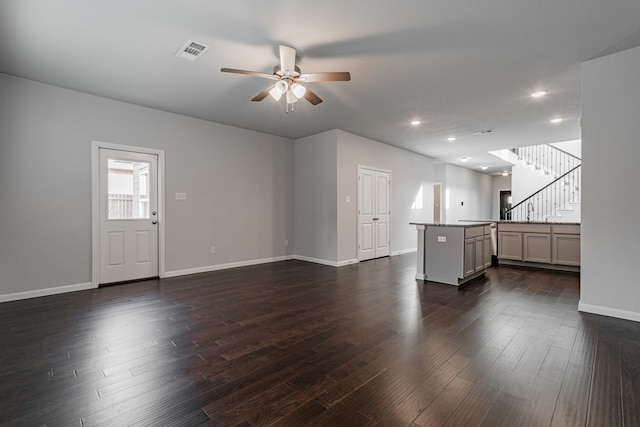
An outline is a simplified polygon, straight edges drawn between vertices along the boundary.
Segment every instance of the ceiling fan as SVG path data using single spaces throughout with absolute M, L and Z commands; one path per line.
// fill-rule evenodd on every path
M 227 68 L 222 68 L 220 72 L 242 74 L 275 80 L 276 82 L 255 96 L 252 101 L 260 102 L 270 94 L 276 101 L 284 96 L 286 103 L 286 112 L 288 112 L 290 107 L 293 112 L 293 104 L 302 98 L 307 99 L 311 104 L 316 105 L 323 101 L 302 83 L 333 81 L 350 81 L 350 72 L 326 72 L 302 74 L 300 68 L 295 64 L 296 54 L 296 49 L 281 44 L 279 48 L 280 64 L 275 66 L 272 74 L 243 70 Z

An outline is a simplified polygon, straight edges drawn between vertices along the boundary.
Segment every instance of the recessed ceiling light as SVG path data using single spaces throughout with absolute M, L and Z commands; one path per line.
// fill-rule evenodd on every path
M 537 91 L 533 93 L 532 92 L 531 97 L 532 97 L 536 98 L 541 97 L 547 94 L 547 92 L 545 91 Z
M 422 123 L 420 120 L 414 120 L 409 123 L 413 126 L 416 126 Z
M 451 142 L 456 140 L 456 137 L 448 137 L 447 140 Z
M 565 119 L 561 118 L 555 118 L 551 120 L 550 119 L 550 123 L 559 123 L 563 121 Z
M 460 160 L 461 162 L 465 163 L 470 159 L 467 157 L 461 157 Z
M 504 171 L 502 174 L 502 176 L 508 176 L 509 174 L 509 172 L 508 171 Z
M 487 170 L 488 168 L 488 166 L 486 165 L 482 165 L 481 168 L 483 170 Z

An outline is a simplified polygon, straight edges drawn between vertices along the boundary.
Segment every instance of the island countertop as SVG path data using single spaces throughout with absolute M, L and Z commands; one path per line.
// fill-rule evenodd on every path
M 476 222 L 468 224 L 454 223 L 429 223 L 415 222 L 411 222 L 410 225 L 434 227 L 452 227 L 467 228 L 483 226 L 488 226 L 494 223 L 489 221 L 490 222 Z

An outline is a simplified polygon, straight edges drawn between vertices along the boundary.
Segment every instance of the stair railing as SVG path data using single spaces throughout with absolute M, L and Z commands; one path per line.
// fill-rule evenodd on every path
M 547 222 L 552 217 L 558 217 L 561 210 L 566 209 L 572 204 L 576 204 L 580 203 L 581 164 L 574 167 L 544 187 L 523 200 L 505 212 L 505 220 L 518 221 Z
M 512 150 L 518 157 L 518 159 L 523 160 L 526 164 L 553 176 L 558 177 L 577 166 L 581 163 L 581 159 L 563 150 L 551 145 L 536 145 L 538 146 L 519 147 Z

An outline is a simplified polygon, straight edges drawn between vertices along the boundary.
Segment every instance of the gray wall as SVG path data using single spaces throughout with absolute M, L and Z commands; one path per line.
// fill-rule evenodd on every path
M 170 272 L 287 255 L 283 241 L 293 237 L 293 141 L 281 138 L 141 107 L 0 74 L 0 284 L 0 295 L 91 282 L 91 140 L 166 150 L 166 270 Z M 180 191 L 187 193 L 188 200 L 179 203 L 171 196 Z M 214 244 L 218 254 L 211 255 L 209 249 Z
M 640 228 L 638 224 L 640 209 L 640 192 L 638 188 L 638 163 L 640 159 L 640 134 L 638 130 L 638 118 L 640 114 L 640 86 L 637 81 L 640 74 L 640 47 L 586 62 L 583 66 L 582 157 L 583 162 L 582 183 L 581 274 L 581 293 L 580 310 L 587 311 L 640 321 L 640 286 L 637 269 L 640 250 Z
M 326 262 L 333 264 L 337 259 L 337 241 L 336 170 L 337 148 L 336 131 L 334 130 L 296 140 L 294 144 L 295 162 L 294 172 L 295 180 L 294 186 L 295 212 L 295 254 L 301 257 Z
M 442 222 L 455 223 L 461 220 L 486 220 L 492 217 L 492 192 L 493 188 L 492 179 L 490 175 L 448 164 L 438 165 L 436 180 L 443 182 L 443 215 Z M 449 198 L 449 205 L 447 208 L 447 194 Z
M 343 265 L 357 260 L 357 171 L 359 165 L 391 171 L 392 188 L 391 193 L 391 249 L 394 253 L 416 250 L 416 231 L 408 222 L 417 221 L 432 221 L 431 201 L 433 160 L 427 157 L 338 130 L 332 130 L 295 141 L 295 254 L 300 258 L 318 261 L 333 265 Z M 423 190 L 422 209 L 411 209 L 422 186 Z
M 408 151 L 342 131 L 337 131 L 338 143 L 337 191 L 338 213 L 338 262 L 347 262 L 357 259 L 357 177 L 358 165 L 391 171 L 391 222 L 390 229 L 392 253 L 415 250 L 417 245 L 415 227 L 408 224 L 412 222 L 431 222 L 433 218 L 432 190 L 433 186 L 433 159 Z M 412 208 L 422 187 L 422 209 L 412 209 Z M 347 195 L 351 198 L 351 202 L 346 202 Z

